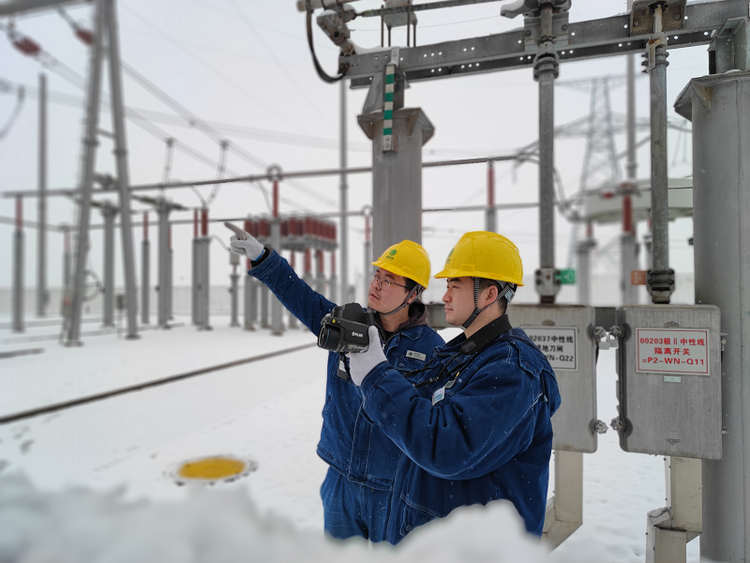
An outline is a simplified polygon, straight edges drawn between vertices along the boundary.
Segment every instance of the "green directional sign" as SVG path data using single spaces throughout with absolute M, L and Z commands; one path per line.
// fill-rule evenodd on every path
M 572 285 L 576 283 L 576 273 L 575 269 L 562 269 L 558 271 L 558 278 L 560 285 Z

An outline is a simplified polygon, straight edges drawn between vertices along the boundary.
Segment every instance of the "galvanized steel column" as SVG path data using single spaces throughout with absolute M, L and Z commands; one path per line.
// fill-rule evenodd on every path
M 650 83 L 651 127 L 651 189 L 652 207 L 651 211 L 652 231 L 652 273 L 663 278 L 669 277 L 669 225 L 667 158 L 667 102 L 666 104 L 668 54 L 664 45 L 658 45 L 655 50 L 654 67 L 649 71 Z M 658 285 L 652 293 L 653 303 L 669 304 L 671 291 L 666 281 L 657 281 Z
M 495 204 L 495 191 L 494 166 L 492 161 L 488 161 L 487 178 L 487 207 L 485 213 L 485 231 L 492 232 L 496 232 L 496 211 L 494 206 Z
M 299 328 L 300 323 L 296 317 L 289 310 L 287 318 L 289 320 L 287 325 L 289 329 L 294 329 Z M 291 249 L 290 258 L 290 265 L 293 270 L 295 269 L 295 251 Z
M 38 187 L 40 194 L 38 200 L 38 243 L 37 266 L 37 316 L 45 316 L 48 299 L 46 273 L 46 241 L 47 237 L 46 226 L 47 219 L 46 210 L 46 198 L 45 194 L 47 183 L 47 97 L 46 77 L 43 73 L 39 75 L 39 110 Z
M 282 305 L 278 298 L 275 295 L 271 297 L 271 324 L 272 334 L 279 336 L 283 334 L 284 330 L 282 319 Z M 271 247 L 275 250 L 280 253 L 281 249 L 281 223 L 277 215 L 270 221 L 271 233 Z
M 137 291 L 131 215 L 129 174 L 127 160 L 127 148 L 125 132 L 123 91 L 121 83 L 119 35 L 115 0 L 107 0 L 108 32 L 110 89 L 112 100 L 113 131 L 115 139 L 115 146 L 114 153 L 116 157 L 117 183 L 120 198 L 121 230 L 124 268 L 123 272 L 125 288 L 127 319 L 127 339 L 138 339 L 137 306 Z
M 404 81 L 395 64 L 398 50 L 391 57 L 392 64 L 387 65 L 385 71 L 383 100 L 379 105 L 384 110 L 358 115 L 358 121 L 365 133 L 373 142 L 373 210 L 373 253 L 378 256 L 390 246 L 405 239 L 422 244 L 422 146 L 434 135 L 434 127 L 422 110 L 418 108 L 403 108 L 403 95 Z
M 348 188 L 346 168 L 347 168 L 347 105 L 346 80 L 340 80 L 340 167 L 341 171 L 340 186 L 340 245 L 341 267 L 341 291 L 342 299 L 345 300 L 348 293 L 348 250 L 349 246 L 348 217 Z
M 89 244 L 89 235 L 91 200 L 96 154 L 99 113 L 103 51 L 103 39 L 106 17 L 106 0 L 97 0 L 96 5 L 94 40 L 91 50 L 86 100 L 87 104 L 87 113 L 84 137 L 84 155 L 82 168 L 79 204 L 79 219 L 75 249 L 69 324 L 65 340 L 65 346 L 81 346 L 80 335 L 87 255 Z
M 150 308 L 150 242 L 148 236 L 148 213 L 144 211 L 143 218 L 143 235 L 141 255 L 142 259 L 141 294 L 141 322 L 144 326 L 149 324 Z
M 157 206 L 158 221 L 158 250 L 157 254 L 158 266 L 157 274 L 158 286 L 157 323 L 159 327 L 164 329 L 169 328 L 168 288 L 169 280 L 168 276 L 169 232 L 169 217 L 170 207 L 166 200 L 160 199 Z
M 540 242 L 539 269 L 536 274 L 536 288 L 540 295 L 540 303 L 554 303 L 556 294 L 559 288 L 555 278 L 555 218 L 554 195 L 554 82 L 559 72 L 558 58 L 554 45 L 554 39 L 552 27 L 553 4 L 545 4 L 541 9 L 540 17 L 541 23 L 541 33 L 539 47 L 534 63 L 534 76 L 539 85 L 539 156 L 540 160 L 539 171 L 539 222 Z
M 103 280 L 103 327 L 114 327 L 115 287 L 114 274 L 115 262 L 115 227 L 114 220 L 118 210 L 110 204 L 105 204 L 102 210 L 104 221 L 104 254 L 103 261 L 104 265 Z
M 17 195 L 16 202 L 16 228 L 14 234 L 13 284 L 13 315 L 12 324 L 14 332 L 24 332 L 24 320 L 23 322 L 24 311 L 24 239 L 22 227 L 22 198 Z
M 723 458 L 718 461 L 703 460 L 702 467 L 703 530 L 701 537 L 701 557 L 731 563 L 750 562 L 750 396 L 750 319 L 747 314 L 750 309 L 750 178 L 750 71 L 693 78 L 676 103 L 677 112 L 691 120 L 693 128 L 693 170 L 695 281 L 695 302 L 717 305 L 721 310 L 722 329 L 726 333 L 722 356 L 722 374 Z

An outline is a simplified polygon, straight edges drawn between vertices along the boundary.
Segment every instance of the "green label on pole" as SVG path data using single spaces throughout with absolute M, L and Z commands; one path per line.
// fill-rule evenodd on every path
M 558 271 L 558 280 L 561 285 L 572 285 L 576 283 L 576 273 L 575 269 L 562 269 Z

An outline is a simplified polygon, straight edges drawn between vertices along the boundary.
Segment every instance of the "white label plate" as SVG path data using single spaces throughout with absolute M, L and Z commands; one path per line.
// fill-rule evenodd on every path
M 545 355 L 554 370 L 568 370 L 575 371 L 578 369 L 577 364 L 577 339 L 578 327 L 544 327 L 536 326 L 532 327 L 522 326 L 521 328 L 526 332 L 529 337 Z
M 636 344 L 636 371 L 643 373 L 661 373 L 709 376 L 709 351 L 708 347 L 710 331 L 706 329 L 697 329 L 635 328 Z

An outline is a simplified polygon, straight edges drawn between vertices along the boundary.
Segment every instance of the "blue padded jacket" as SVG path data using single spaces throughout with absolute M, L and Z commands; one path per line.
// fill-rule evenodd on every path
M 560 405 L 561 400 L 555 375 L 546 358 L 521 329 L 513 328 L 494 339 L 478 353 L 461 353 L 461 345 L 467 339 L 461 335 L 437 349 L 427 369 L 407 380 L 383 361 L 365 377 L 361 387 L 365 412 L 402 451 L 396 478 L 386 540 L 395 544 L 416 527 L 434 519 L 444 517 L 457 507 L 506 499 L 514 504 L 530 533 L 541 535 L 544 521 L 552 440 L 551 416 Z M 414 386 L 438 377 L 442 370 L 443 378 L 419 387 Z
M 317 453 L 326 462 L 350 481 L 385 491 L 391 490 L 401 451 L 373 422 L 362 407 L 362 397 L 342 366 L 349 360 L 340 354 L 329 352 L 327 375 L 326 398 L 322 414 L 323 422 Z M 285 307 L 314 334 L 318 336 L 321 321 L 336 305 L 312 289 L 298 277 L 287 261 L 274 251 L 247 273 L 268 286 Z M 424 322 L 425 305 L 417 302 L 411 306 L 415 312 L 411 317 L 418 317 L 421 321 L 395 333 L 389 338 L 384 347 L 385 354 L 395 374 L 420 369 L 432 356 L 434 349 L 445 341 Z

